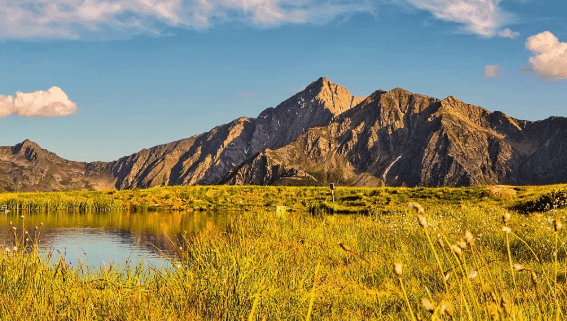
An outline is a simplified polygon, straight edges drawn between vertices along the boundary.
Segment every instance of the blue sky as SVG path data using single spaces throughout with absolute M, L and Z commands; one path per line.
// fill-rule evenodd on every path
M 397 87 L 439 98 L 452 95 L 466 102 L 501 111 L 519 119 L 538 120 L 553 116 L 567 116 L 567 5 L 562 1 L 523 0 L 326 0 L 46 0 L 16 1 L 0 0 L 0 64 L 0 146 L 11 146 L 28 138 L 62 157 L 73 160 L 108 161 L 154 146 L 195 135 L 241 116 L 256 117 L 264 108 L 273 107 L 321 76 L 346 87 L 355 95 L 367 95 L 378 89 L 388 90 Z

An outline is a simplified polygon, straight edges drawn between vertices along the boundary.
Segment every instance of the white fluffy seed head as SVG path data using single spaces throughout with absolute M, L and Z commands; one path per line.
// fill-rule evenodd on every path
M 429 312 L 433 313 L 435 310 L 435 304 L 430 300 L 427 298 L 422 298 L 421 303 L 422 307 Z
M 555 232 L 558 232 L 562 227 L 562 223 L 560 219 L 556 218 L 554 221 L 554 228 Z
M 423 208 L 419 203 L 411 202 L 408 205 L 409 208 L 417 211 L 417 213 L 421 214 L 425 213 Z
M 403 276 L 402 275 L 403 264 L 398 262 L 399 263 L 394 263 L 394 273 L 399 277 Z
M 517 272 L 520 272 L 524 270 L 524 268 L 521 264 L 515 263 L 517 264 L 513 264 L 513 270 Z

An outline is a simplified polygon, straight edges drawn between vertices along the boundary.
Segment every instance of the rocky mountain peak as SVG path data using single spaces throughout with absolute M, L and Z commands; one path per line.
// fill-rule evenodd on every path
M 36 143 L 28 139 L 26 139 L 21 143 L 17 144 L 12 147 L 12 153 L 15 155 L 24 156 L 27 160 L 31 161 L 35 161 L 38 157 L 38 153 L 40 153 L 43 151 L 41 147 Z
M 309 111 L 310 113 L 321 109 L 325 110 L 336 116 L 348 110 L 363 101 L 366 97 L 358 97 L 354 96 L 343 86 L 335 84 L 325 77 L 321 77 L 307 86 L 307 87 L 279 105 L 275 109 L 297 110 L 298 114 L 303 110 Z

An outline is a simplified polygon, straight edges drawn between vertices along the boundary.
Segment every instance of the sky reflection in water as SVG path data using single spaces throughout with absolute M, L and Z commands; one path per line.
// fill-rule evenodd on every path
M 52 251 L 52 261 L 58 261 L 61 256 L 66 262 L 76 266 L 80 263 L 86 267 L 96 268 L 109 265 L 122 266 L 127 263 L 138 264 L 142 263 L 158 268 L 169 265 L 169 258 L 174 257 L 180 238 L 185 231 L 189 232 L 215 228 L 223 225 L 227 214 L 223 213 L 188 212 L 184 213 L 163 211 L 158 213 L 139 213 L 117 212 L 92 213 L 62 212 L 17 213 L 13 212 L 0 216 L 0 239 L 4 244 L 3 248 L 10 245 L 10 241 L 13 237 L 10 222 L 17 228 L 17 236 L 21 238 L 22 222 L 32 238 L 39 235 L 41 251 Z M 40 233 L 36 235 L 35 226 Z M 24 214 L 24 221 L 19 217 Z

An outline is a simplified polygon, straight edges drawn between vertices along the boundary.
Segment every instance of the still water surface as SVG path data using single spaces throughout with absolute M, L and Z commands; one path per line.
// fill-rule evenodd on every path
M 191 232 L 223 226 L 228 213 L 192 212 L 182 213 L 178 212 L 140 213 L 116 212 L 90 213 L 64 212 L 50 212 L 24 213 L 24 221 L 20 217 L 22 213 L 10 213 L 0 216 L 0 241 L 5 245 L 1 248 L 11 246 L 10 242 L 13 238 L 13 231 L 12 227 L 16 227 L 17 235 L 21 238 L 22 224 L 33 239 L 34 235 L 39 238 L 41 252 L 52 251 L 52 261 L 57 261 L 62 257 L 69 263 L 76 267 L 80 263 L 86 266 L 95 268 L 107 266 L 111 263 L 115 266 L 130 263 L 136 265 L 141 263 L 155 267 L 168 266 L 179 246 L 179 241 L 185 231 Z

